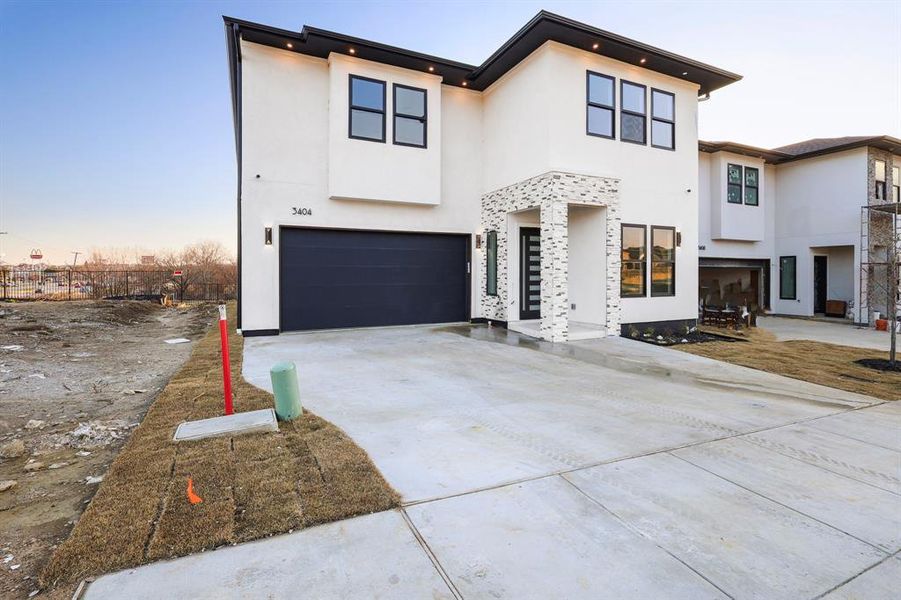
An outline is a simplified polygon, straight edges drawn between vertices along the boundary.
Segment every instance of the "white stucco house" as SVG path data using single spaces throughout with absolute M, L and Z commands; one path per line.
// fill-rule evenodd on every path
M 245 336 L 297 330 L 468 321 L 490 321 L 551 341 L 617 335 L 627 327 L 681 328 L 696 322 L 698 303 L 698 98 L 740 79 L 739 75 L 542 11 L 480 65 L 470 65 L 309 27 L 294 32 L 225 17 L 238 162 L 239 265 L 239 326 Z
M 818 138 L 774 149 L 764 149 L 731 142 L 699 142 L 699 295 L 701 302 L 712 304 L 747 304 L 778 314 L 806 316 L 821 314 L 846 318 L 857 323 L 871 323 L 873 310 L 886 315 L 886 252 L 898 239 L 892 239 L 891 221 L 898 205 L 901 180 L 901 140 L 888 136 L 863 136 L 836 138 Z M 871 210 L 878 206 L 889 211 Z

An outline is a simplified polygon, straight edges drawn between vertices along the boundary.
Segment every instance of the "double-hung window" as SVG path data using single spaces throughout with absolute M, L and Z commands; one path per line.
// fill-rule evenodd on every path
M 796 290 L 797 277 L 796 266 L 796 256 L 782 256 L 780 259 L 780 299 L 786 299 L 793 300 L 797 299 Z
M 646 269 L 647 255 L 646 251 L 647 237 L 646 225 L 634 225 L 622 224 L 621 229 L 621 297 L 646 297 Z
M 386 82 L 350 74 L 349 85 L 350 106 L 349 113 L 349 138 L 381 142 L 385 143 L 385 118 Z
M 675 258 L 676 232 L 674 227 L 651 226 L 651 244 L 652 248 L 651 259 L 651 296 L 675 296 Z
M 394 83 L 393 88 L 393 144 L 425 148 L 427 145 L 427 90 Z
M 875 198 L 878 200 L 886 200 L 886 162 L 879 160 L 874 161 L 875 181 Z
M 901 202 L 901 167 L 895 165 L 892 169 L 892 188 L 893 192 L 892 201 L 895 202 Z
M 743 169 L 741 165 L 731 164 L 727 164 L 727 200 L 729 203 L 742 204 L 742 187 Z
M 651 88 L 651 147 L 674 150 L 675 146 L 675 94 Z
M 614 139 L 615 135 L 615 81 L 613 77 L 589 71 L 587 71 L 587 112 L 586 121 L 587 133 L 590 135 Z
M 744 193 L 744 204 L 752 206 L 757 206 L 759 203 L 759 169 L 752 167 L 744 167 L 744 182 L 745 186 Z
M 647 115 L 646 86 L 621 80 L 621 101 L 620 140 L 640 144 L 646 144 Z

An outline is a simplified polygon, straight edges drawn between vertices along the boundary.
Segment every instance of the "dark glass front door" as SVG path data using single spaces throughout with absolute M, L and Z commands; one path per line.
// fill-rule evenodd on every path
M 520 320 L 539 319 L 540 315 L 541 278 L 540 273 L 540 228 L 521 228 L 520 233 Z
M 814 313 L 824 313 L 827 299 L 827 256 L 814 256 L 814 286 L 815 290 Z

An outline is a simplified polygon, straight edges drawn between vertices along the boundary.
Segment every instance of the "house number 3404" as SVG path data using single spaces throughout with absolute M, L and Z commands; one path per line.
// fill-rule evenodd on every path
M 305 216 L 312 216 L 312 208 L 304 208 L 292 207 L 292 215 Z

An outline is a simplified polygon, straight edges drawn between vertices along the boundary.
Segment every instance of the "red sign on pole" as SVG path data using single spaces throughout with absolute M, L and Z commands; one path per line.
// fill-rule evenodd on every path
M 183 275 L 183 271 L 181 270 L 176 270 L 173 272 L 173 276 L 178 277 L 182 276 Z

